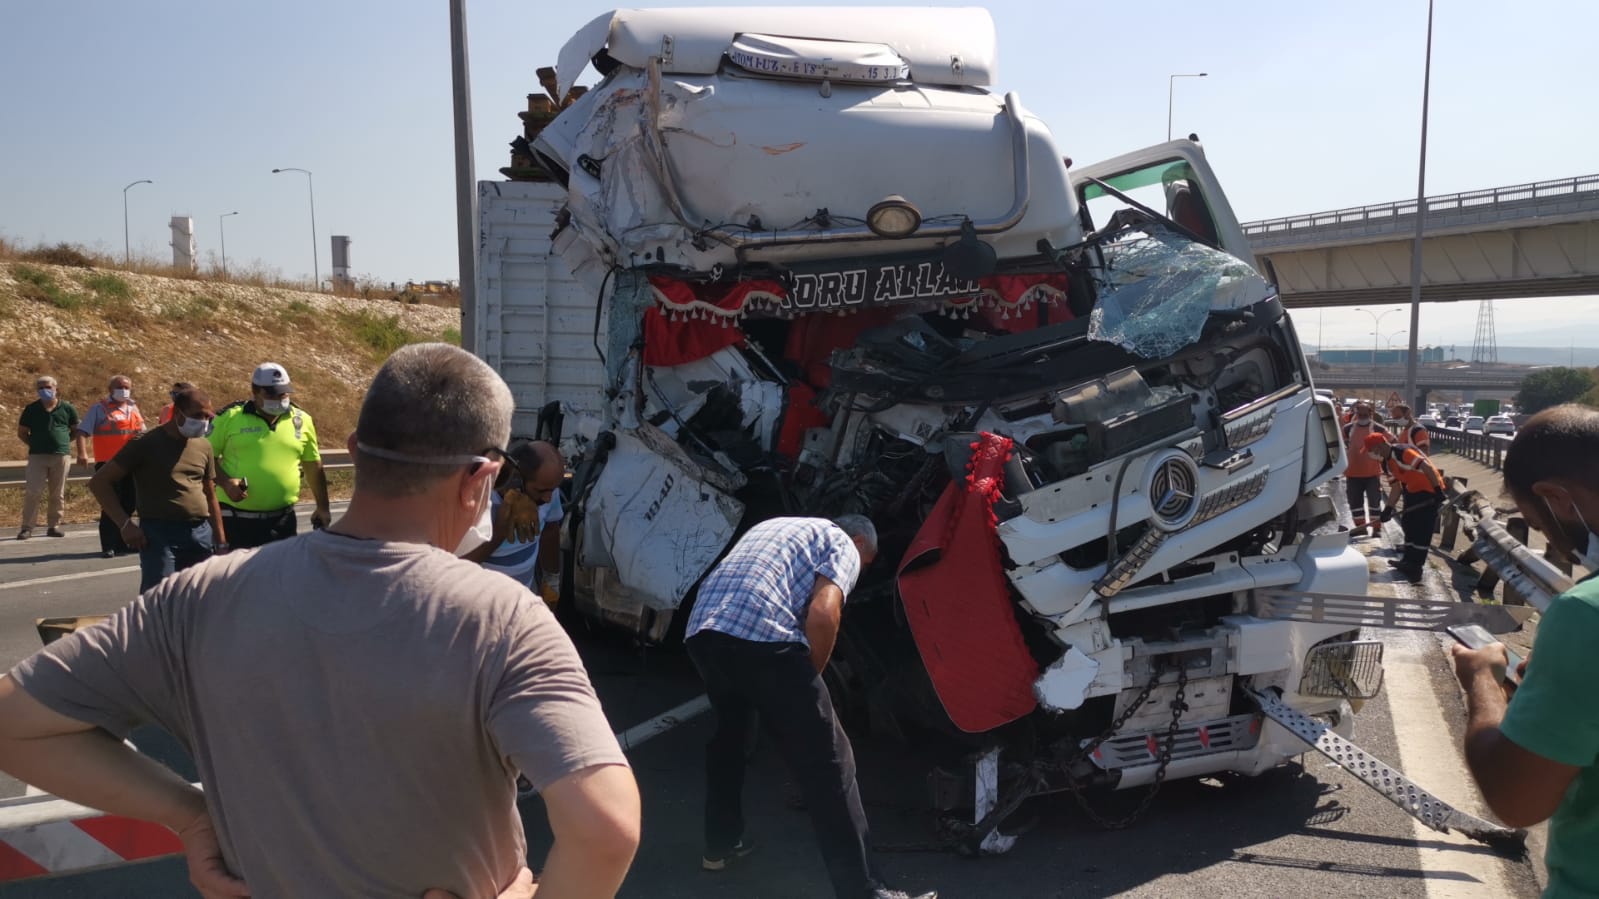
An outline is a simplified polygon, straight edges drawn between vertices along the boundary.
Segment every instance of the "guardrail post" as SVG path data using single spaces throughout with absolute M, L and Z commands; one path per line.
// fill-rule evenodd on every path
M 1526 520 L 1518 515 L 1508 519 L 1505 525 L 1507 532 L 1524 546 L 1529 542 L 1529 529 Z M 1504 604 L 1526 606 L 1527 602 L 1525 597 L 1515 590 L 1507 580 L 1504 591 L 1503 598 Z

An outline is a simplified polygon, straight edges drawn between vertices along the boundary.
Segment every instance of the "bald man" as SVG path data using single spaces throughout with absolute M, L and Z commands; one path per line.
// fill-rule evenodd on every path
M 493 512 L 494 530 L 488 543 L 463 557 L 507 575 L 529 587 L 553 607 L 559 599 L 560 551 L 560 524 L 565 516 L 558 488 L 565 476 L 564 460 L 553 443 L 541 441 L 518 441 L 509 450 L 511 464 L 495 487 Z

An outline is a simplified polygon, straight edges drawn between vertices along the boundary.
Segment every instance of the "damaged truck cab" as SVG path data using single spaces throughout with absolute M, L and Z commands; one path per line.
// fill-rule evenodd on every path
M 1381 685 L 1380 648 L 1344 625 L 1263 618 L 1268 590 L 1364 594 L 1368 567 L 1337 521 L 1325 487 L 1345 465 L 1333 403 L 1316 396 L 1293 325 L 1253 256 L 1198 143 L 1180 139 L 1091 167 L 1069 167 L 1048 129 L 1011 94 L 995 95 L 994 26 L 983 9 L 747 9 L 622 11 L 595 19 L 560 52 L 558 101 L 592 62 L 601 78 L 530 140 L 548 181 L 482 183 L 476 346 L 517 392 L 519 433 L 558 437 L 575 471 L 565 532 L 571 601 L 579 613 L 661 643 L 677 638 L 697 583 L 745 527 L 772 515 L 868 514 L 880 529 L 881 556 L 853 593 L 827 680 L 846 716 L 872 730 L 944 734 L 955 744 L 1047 770 L 1050 789 L 1097 783 L 1121 788 L 1229 770 L 1254 775 L 1306 750 L 1302 740 L 1262 715 L 1250 692 L 1270 689 L 1295 710 L 1347 732 L 1354 704 Z

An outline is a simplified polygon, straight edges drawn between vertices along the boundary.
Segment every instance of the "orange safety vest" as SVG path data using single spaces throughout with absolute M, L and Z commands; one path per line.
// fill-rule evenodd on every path
M 1371 433 L 1388 434 L 1387 428 L 1374 419 L 1370 425 L 1362 426 L 1352 420 L 1343 426 L 1343 436 L 1348 452 L 1348 462 L 1345 477 L 1378 477 L 1383 472 L 1380 463 L 1366 454 L 1363 447 L 1365 439 Z
M 91 438 L 94 458 L 98 462 L 109 462 L 125 444 L 142 433 L 144 428 L 142 415 L 133 403 L 120 407 L 102 399 L 103 415 L 97 419 Z
M 1410 446 L 1396 446 L 1391 456 L 1384 466 L 1389 476 L 1399 482 L 1405 494 L 1430 493 L 1441 492 L 1443 481 L 1442 476 L 1426 455 Z

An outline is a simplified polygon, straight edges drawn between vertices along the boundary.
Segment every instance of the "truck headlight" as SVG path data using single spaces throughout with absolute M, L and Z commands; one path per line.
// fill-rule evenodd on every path
M 881 237 L 895 239 L 908 237 L 918 229 L 922 220 L 921 214 L 915 205 L 898 195 L 891 195 L 873 205 L 867 213 L 866 222 L 871 231 Z

